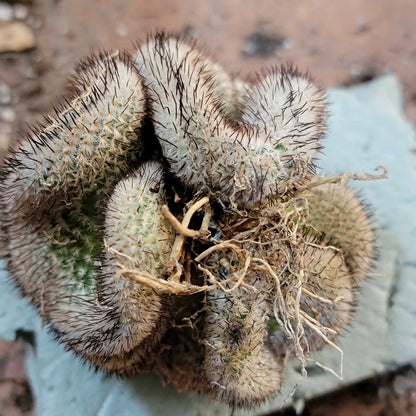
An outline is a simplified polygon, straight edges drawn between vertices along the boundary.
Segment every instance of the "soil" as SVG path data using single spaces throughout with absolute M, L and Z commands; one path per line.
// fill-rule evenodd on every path
M 14 27 L 17 38 L 14 44 L 0 51 L 0 157 L 36 122 L 42 120 L 42 114 L 50 112 L 57 101 L 65 92 L 67 81 L 79 59 L 95 51 L 117 48 L 134 50 L 134 42 L 143 42 L 148 34 L 160 29 L 172 32 L 182 32 L 194 37 L 230 72 L 245 78 L 264 67 L 294 62 L 301 70 L 308 70 L 323 88 L 344 85 L 353 85 L 390 72 L 396 73 L 403 85 L 406 113 L 411 123 L 416 123 L 416 32 L 413 27 L 416 17 L 416 2 L 412 0 L 351 0 L 347 2 L 328 0 L 248 0 L 244 1 L 162 0 L 149 2 L 144 0 L 70 0 L 31 0 L 10 2 L 0 1 L 0 32 L 16 21 L 23 23 Z M 313 401 L 307 404 L 302 415 L 416 415 L 416 379 L 414 367 L 410 367 Z M 22 341 L 10 343 L 0 340 L 0 415 L 12 416 L 34 414 L 33 401 L 25 376 L 23 362 L 24 350 Z
M 408 416 L 416 415 L 416 370 L 414 366 L 408 365 L 393 372 L 381 375 L 327 395 L 325 396 L 316 398 L 307 403 L 302 411 L 297 415 L 304 416 Z M 287 409 L 267 416 L 295 416 L 296 412 L 292 409 Z
M 5 416 L 35 416 L 33 399 L 30 388 L 26 378 L 24 363 L 24 356 L 25 352 L 24 343 L 21 339 L 12 344 L 0 339 L 0 415 Z

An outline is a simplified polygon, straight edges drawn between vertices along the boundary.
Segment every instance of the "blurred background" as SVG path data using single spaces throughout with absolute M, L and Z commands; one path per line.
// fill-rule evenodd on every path
M 303 71 L 308 70 L 322 87 L 349 86 L 364 82 L 386 73 L 395 73 L 403 84 L 406 114 L 411 123 L 416 124 L 416 0 L 350 0 L 345 2 L 329 0 L 174 0 L 38 0 L 0 1 L 0 157 L 4 156 L 6 149 L 33 123 L 42 119 L 42 114 L 50 112 L 57 99 L 65 93 L 67 80 L 78 60 L 94 51 L 117 48 L 134 50 L 134 44 L 145 40 L 148 33 L 160 30 L 185 33 L 194 38 L 231 73 L 244 78 L 266 66 L 293 63 Z M 416 415 L 416 370 L 410 364 L 394 372 L 369 380 L 306 404 L 303 415 L 378 415 Z M 35 415 L 33 399 L 25 377 L 23 340 L 10 344 L 0 339 L 0 416 Z M 292 415 L 292 410 L 278 414 Z

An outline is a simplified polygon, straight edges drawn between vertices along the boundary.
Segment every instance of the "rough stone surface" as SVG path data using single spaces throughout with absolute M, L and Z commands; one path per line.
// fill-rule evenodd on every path
M 356 318 L 349 331 L 338 343 L 344 351 L 344 384 L 353 382 L 416 359 L 416 282 L 414 278 L 416 266 L 416 227 L 415 206 L 416 160 L 414 154 L 414 130 L 403 117 L 401 89 L 396 77 L 388 76 L 352 89 L 336 89 L 330 91 L 331 117 L 325 148 L 325 155 L 319 163 L 324 173 L 335 174 L 345 171 L 370 172 L 379 164 L 384 164 L 389 170 L 389 180 L 353 184 L 354 189 L 359 190 L 374 209 L 380 247 L 380 253 L 375 276 L 364 284 L 358 302 Z M 226 406 L 211 403 L 204 397 L 194 393 L 180 394 L 168 387 L 163 387 L 155 376 L 147 374 L 121 381 L 90 370 L 52 340 L 51 336 L 41 325 L 39 317 L 27 303 L 18 297 L 4 271 L 0 276 L 0 336 L 14 341 L 17 328 L 35 332 L 36 348 L 28 347 L 28 372 L 36 402 L 38 416 L 53 416 L 58 408 L 62 416 L 78 414 L 103 416 L 120 415 L 227 415 L 231 412 Z M 234 415 L 263 414 L 293 401 L 301 409 L 303 400 L 338 388 L 342 382 L 332 375 L 311 364 L 309 378 L 301 379 L 298 364 L 295 360 L 286 371 L 284 388 L 278 398 L 260 407 L 246 412 L 235 411 Z M 329 347 L 314 358 L 338 373 L 340 361 L 339 353 Z M 300 387 L 290 396 L 295 384 Z

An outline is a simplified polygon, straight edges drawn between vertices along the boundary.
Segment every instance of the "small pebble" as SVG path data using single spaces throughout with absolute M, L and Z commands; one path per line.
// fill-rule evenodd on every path
M 15 5 L 14 6 L 14 15 L 15 19 L 20 20 L 24 20 L 26 19 L 28 15 L 28 11 L 27 7 L 21 4 L 17 4 Z
M 407 376 L 401 375 L 397 375 L 394 380 L 393 385 L 394 390 L 397 395 L 402 395 L 406 393 L 410 390 L 415 390 L 416 386 L 416 382 L 415 378 L 409 375 Z
M 128 36 L 129 30 L 127 25 L 123 23 L 119 23 L 116 28 L 116 34 L 121 37 L 125 37 Z
M 0 52 L 19 52 L 34 48 L 35 46 L 35 39 L 34 34 L 31 28 L 27 25 L 21 22 L 13 21 L 15 22 L 11 22 L 3 23 L 0 27 Z
M 43 23 L 40 17 L 37 17 L 32 15 L 28 17 L 27 22 L 33 29 L 39 29 L 41 28 Z
M 15 121 L 16 115 L 14 111 L 11 107 L 6 107 L 2 109 L 0 109 L 0 120 L 1 120 L 8 123 L 12 123 Z
M 11 103 L 11 95 L 9 86 L 4 82 L 0 81 L 0 105 L 6 105 Z
M 369 23 L 366 17 L 364 16 L 359 16 L 357 19 L 356 28 L 357 26 L 357 33 L 361 33 L 366 32 L 370 29 Z
M 266 57 L 274 55 L 280 51 L 278 50 L 289 48 L 291 45 L 287 43 L 285 45 L 286 38 L 279 34 L 275 34 L 264 32 L 259 31 L 253 33 L 247 37 L 243 48 L 242 53 L 247 56 L 256 57 Z
M 0 2 L 0 21 L 5 22 L 7 22 L 13 20 L 14 14 L 13 7 L 7 3 Z
M 27 79 L 33 79 L 37 77 L 37 73 L 35 69 L 32 65 L 25 63 L 19 67 L 19 74 L 22 78 Z

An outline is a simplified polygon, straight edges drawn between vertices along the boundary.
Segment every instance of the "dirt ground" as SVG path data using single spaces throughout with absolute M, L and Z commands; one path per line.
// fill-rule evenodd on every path
M 372 379 L 361 382 L 347 388 L 322 397 L 316 398 L 305 404 L 304 408 L 299 415 L 304 416 L 412 416 L 416 415 L 416 370 L 414 366 L 408 365 L 393 372 L 378 376 Z M 266 416 L 295 416 L 296 412 L 291 409 L 284 411 L 278 412 Z
M 345 2 L 330 0 L 160 0 L 156 1 L 136 0 L 27 0 L 5 2 L 0 0 L 0 157 L 34 122 L 42 119 L 42 114 L 49 112 L 64 93 L 67 79 L 79 59 L 94 50 L 118 48 L 134 50 L 133 41 L 143 41 L 148 33 L 161 29 L 174 32 L 182 32 L 196 38 L 230 72 L 246 79 L 253 71 L 276 64 L 294 63 L 302 70 L 308 70 L 323 87 L 356 84 L 393 71 L 401 80 L 404 90 L 406 115 L 416 124 L 416 0 L 352 0 Z M 416 415 L 416 370 L 410 366 L 393 373 L 361 384 L 307 404 L 302 414 L 311 416 L 342 415 Z M 22 340 L 12 344 L 0 340 L 0 415 L 10 416 L 34 414 L 32 397 L 26 381 L 23 360 L 24 352 Z

